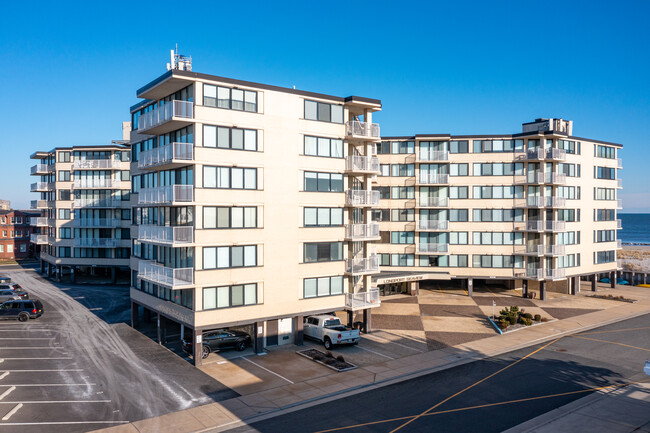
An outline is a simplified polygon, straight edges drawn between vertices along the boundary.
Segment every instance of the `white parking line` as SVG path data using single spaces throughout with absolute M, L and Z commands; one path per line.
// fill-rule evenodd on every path
M 19 404 L 17 403 L 26 404 L 51 404 L 74 403 L 109 403 L 113 400 L 61 400 L 59 401 L 20 401 L 8 402 L 0 401 L 0 404 Z
M 94 383 L 85 383 L 81 384 L 10 384 L 4 384 L 1 386 L 29 387 L 45 387 L 66 386 L 96 386 L 96 384 Z
M 19 403 L 10 411 L 2 418 L 2 421 L 6 421 L 10 419 L 10 417 L 16 413 L 23 405 L 22 403 Z
M 71 360 L 75 358 L 71 357 L 26 357 L 8 358 L 6 357 L 1 360 L 0 359 L 0 363 L 4 361 L 5 360 Z
M 9 371 L 4 371 L 6 372 L 1 375 L 0 376 L 0 380 L 4 379 L 4 378 L 10 374 Z
M 271 373 L 292 384 L 294 384 L 294 382 L 284 377 L 279 374 L 272 371 L 256 363 L 245 357 L 242 357 L 242 360 L 243 359 L 262 369 Z
M 7 390 L 2 394 L 0 396 L 0 400 L 1 400 L 6 396 L 8 395 L 16 389 L 16 388 L 17 387 L 13 386 Z
M 367 339 L 371 341 L 379 340 L 376 342 L 380 342 L 398 345 L 405 348 L 422 353 L 425 351 L 416 348 L 399 343 L 391 340 L 376 336 L 377 335 L 368 336 L 370 335 L 364 335 L 364 339 Z
M 0 347 L 0 350 L 12 350 L 33 349 L 41 349 L 39 350 L 45 349 L 49 349 L 62 350 L 64 349 L 60 347 L 42 346 L 35 346 L 33 347 Z
M 11 372 L 21 372 L 19 373 L 26 372 L 78 372 L 85 371 L 82 369 L 27 369 L 23 370 L 11 369 L 10 370 L 6 370 L 4 371 Z
M 129 423 L 129 421 L 81 421 L 59 422 L 53 422 L 41 422 L 19 423 L 4 423 L 1 425 L 10 426 L 19 426 L 40 425 L 66 425 L 89 424 L 122 424 Z
M 51 340 L 57 338 L 55 337 L 33 337 L 29 336 L 31 337 L 18 337 L 20 338 L 14 337 L 0 337 L 0 340 L 24 340 L 27 338 L 29 338 L 29 340 Z
M 366 348 L 359 346 L 357 346 L 358 348 L 375 354 L 389 359 L 393 360 L 396 359 L 389 356 L 383 354 Z

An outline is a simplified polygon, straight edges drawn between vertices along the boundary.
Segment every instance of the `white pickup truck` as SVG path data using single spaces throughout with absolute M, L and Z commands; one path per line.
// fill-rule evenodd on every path
M 317 316 L 309 316 L 304 319 L 304 335 L 322 342 L 328 351 L 335 345 L 340 344 L 357 344 L 360 339 L 360 333 L 358 329 L 350 329 L 343 325 L 338 317 L 331 315 L 319 315 Z

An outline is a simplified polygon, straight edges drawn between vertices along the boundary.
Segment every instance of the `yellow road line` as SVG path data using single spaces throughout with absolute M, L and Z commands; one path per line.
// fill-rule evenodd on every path
M 571 335 L 571 337 L 587 340 L 605 343 L 608 343 L 636 349 L 645 351 L 650 352 L 650 349 L 643 348 L 635 346 L 625 344 L 621 343 L 603 340 L 596 339 L 578 336 L 576 335 Z
M 580 335 L 589 335 L 593 334 L 610 333 L 620 332 L 631 331 L 639 330 L 650 329 L 650 327 L 641 327 L 639 328 L 632 328 L 616 330 L 602 331 L 587 332 L 579 334 Z
M 424 415 L 435 409 L 446 402 L 470 389 L 479 384 L 515 365 L 538 352 L 552 344 L 557 341 L 563 337 L 558 337 L 560 338 L 555 339 L 525 356 L 501 369 L 480 380 L 460 391 L 447 398 L 440 402 L 418 415 L 408 421 L 395 429 L 394 429 L 389 433 L 393 433 L 398 430 L 399 430 Z

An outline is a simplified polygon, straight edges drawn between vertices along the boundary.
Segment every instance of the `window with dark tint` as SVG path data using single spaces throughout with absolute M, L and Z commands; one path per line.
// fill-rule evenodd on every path
M 334 173 L 310 172 L 304 172 L 305 179 L 304 190 L 307 191 L 332 192 L 343 192 L 343 175 Z
M 343 260 L 343 242 L 324 242 L 322 243 L 304 243 L 304 263 L 321 262 Z
M 304 113 L 304 118 L 308 120 L 315 120 L 336 123 L 343 123 L 343 106 L 341 105 L 331 104 L 307 100 L 305 100 Z

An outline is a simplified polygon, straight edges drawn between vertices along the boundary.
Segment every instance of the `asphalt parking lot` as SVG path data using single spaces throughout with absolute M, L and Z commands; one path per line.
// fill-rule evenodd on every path
M 192 366 L 184 360 L 127 325 L 123 306 L 128 304 L 128 290 L 125 286 L 89 285 L 78 286 L 55 284 L 41 277 L 33 270 L 0 270 L 22 286 L 31 296 L 43 302 L 45 314 L 41 317 L 25 323 L 14 321 L 0 321 L 0 429 L 4 433 L 19 432 L 73 432 L 90 431 L 236 397 L 237 393 Z

